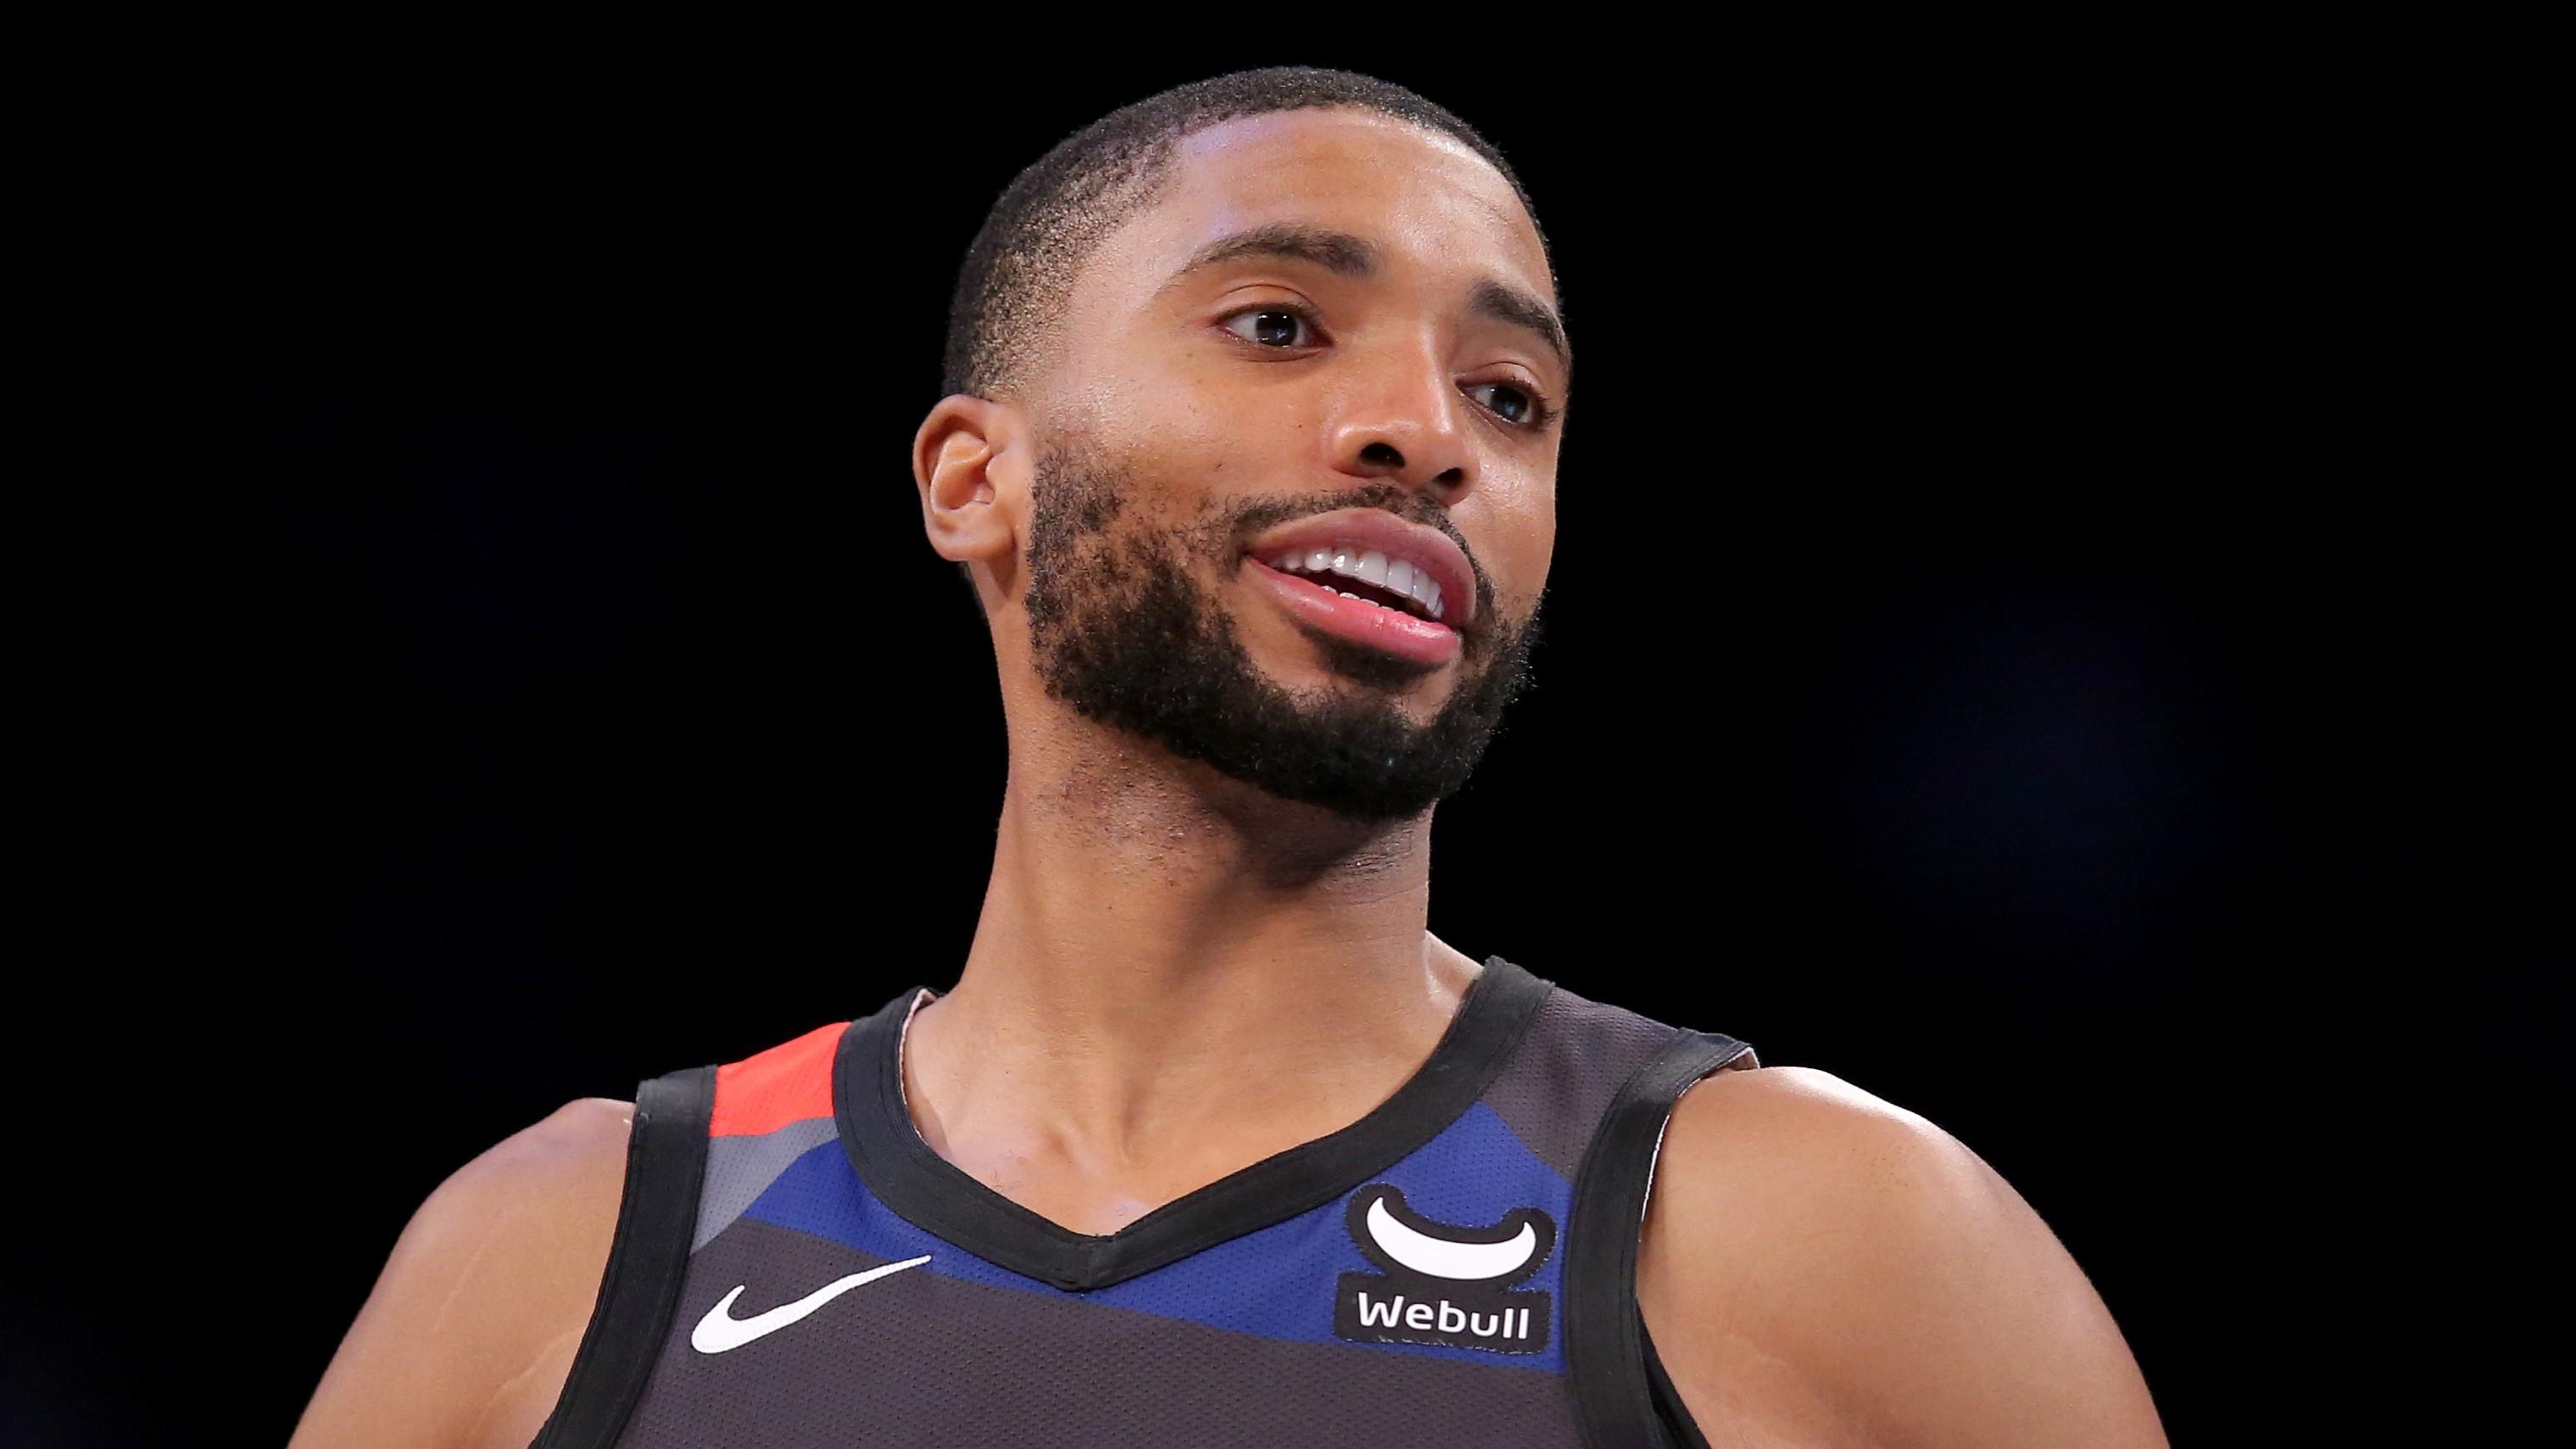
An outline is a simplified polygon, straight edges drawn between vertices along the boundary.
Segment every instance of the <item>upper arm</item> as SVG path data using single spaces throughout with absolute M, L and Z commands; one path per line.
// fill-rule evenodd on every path
M 569 1104 L 466 1164 L 431 1194 L 410 1220 L 308 1406 L 289 1449 L 461 1449 L 528 1445 L 554 1405 L 589 1318 L 604 1270 L 622 1191 L 631 1104 L 586 1098 Z
M 2165 1441 L 2143 1378 L 2101 1298 L 2046 1224 L 1984 1160 L 1935 1125 L 1816 1070 L 1788 1067 L 1718 1075 L 1687 1094 L 1672 1118 L 1649 1212 L 1639 1274 L 1640 1301 L 1667 1366 L 1695 1415 L 1720 1396 L 1748 1398 L 1747 1410 L 1798 1432 L 1862 1446 L 2162 1446 Z

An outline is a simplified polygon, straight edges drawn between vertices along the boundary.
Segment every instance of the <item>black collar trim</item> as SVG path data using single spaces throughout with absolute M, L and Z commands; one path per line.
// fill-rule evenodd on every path
M 1497 956 L 1490 957 L 1431 1056 L 1387 1101 L 1351 1125 L 1248 1166 L 1154 1210 L 1111 1235 L 1075 1233 L 995 1192 L 934 1152 L 920 1136 L 906 1110 L 899 1069 L 902 1031 L 921 992 L 909 991 L 845 1031 L 836 1055 L 833 1090 L 838 1131 L 850 1162 L 870 1191 L 898 1216 L 994 1264 L 1070 1292 L 1104 1288 L 1320 1206 L 1367 1182 L 1438 1134 L 1479 1098 L 1518 1045 L 1551 985 Z

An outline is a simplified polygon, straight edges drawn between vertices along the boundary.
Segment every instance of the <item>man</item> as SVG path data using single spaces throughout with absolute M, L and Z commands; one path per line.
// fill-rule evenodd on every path
M 298 1446 L 881 1444 L 1070 1445 L 2161 1445 L 2149 1394 L 2105 1307 L 2042 1221 L 1981 1160 L 1931 1124 L 1813 1069 L 1762 1065 L 1743 1041 L 1664 1026 L 1457 951 L 1425 930 L 1432 807 L 1463 782 L 1521 680 L 1553 545 L 1555 468 L 1571 368 L 1546 241 L 1505 161 L 1460 120 L 1405 89 L 1335 71 L 1230 74 L 1130 105 L 1055 148 L 1001 197 L 966 262 L 951 322 L 946 391 L 916 434 L 913 465 L 929 542 L 968 575 L 989 623 L 1004 696 L 1011 769 L 985 905 L 959 980 L 734 1064 L 649 1081 L 636 1104 L 576 1101 L 463 1168 L 420 1208 L 304 1416 Z

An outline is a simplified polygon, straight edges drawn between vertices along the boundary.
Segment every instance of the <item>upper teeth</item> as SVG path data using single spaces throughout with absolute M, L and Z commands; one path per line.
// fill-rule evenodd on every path
M 1442 590 L 1428 573 L 1401 559 L 1390 561 L 1384 553 L 1341 546 L 1315 548 L 1302 553 L 1284 553 L 1271 561 L 1271 566 L 1285 572 L 1337 574 L 1369 583 L 1416 602 L 1421 612 L 1436 620 L 1443 616 Z

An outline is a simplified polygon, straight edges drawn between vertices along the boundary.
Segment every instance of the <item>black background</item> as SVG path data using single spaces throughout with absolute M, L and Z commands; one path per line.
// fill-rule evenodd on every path
M 989 651 L 972 602 L 922 540 L 906 449 L 930 402 L 954 267 L 993 195 L 1058 136 L 1159 86 L 1250 63 L 1344 64 L 1414 86 L 1482 128 L 1519 166 L 1554 242 L 1582 372 L 1560 471 L 1560 534 L 1536 689 L 1437 828 L 1433 929 L 1602 999 L 1755 1042 L 1767 1063 L 1819 1066 L 1941 1124 L 1994 1164 L 2054 1227 L 2121 1321 L 2178 1443 L 2427 1395 L 2493 1406 L 2515 1381 L 2474 1304 L 2426 1321 L 2387 1295 L 2492 1283 L 2540 1218 L 2535 1121 L 2566 1089 L 2547 1017 L 2564 999 L 2564 576 L 2523 490 L 2544 485 L 2436 403 L 2452 372 L 2393 341 L 2420 303 L 2391 281 L 2389 176 L 2418 185 L 2400 133 L 2206 69 L 1952 67 L 1660 55 L 1572 78 L 1536 64 L 1292 47 L 1101 68 L 931 49 L 888 65 L 781 44 L 757 56 L 406 68 L 398 52 L 232 76 L 163 137 L 181 354 L 141 406 L 194 410 L 190 568 L 157 597 L 124 741 L 148 758 L 107 883 L 131 929 L 86 977 L 104 1023 L 59 1034 L 42 1113 L 114 1159 L 83 1199 L 159 1297 L 99 1293 L 81 1259 L 21 1233 L 6 1397 L 31 1442 L 280 1442 L 412 1208 L 448 1171 L 564 1100 L 751 1051 L 954 975 L 979 903 L 1005 762 Z

